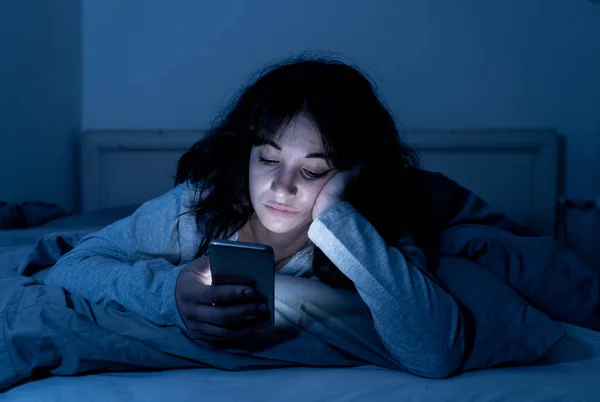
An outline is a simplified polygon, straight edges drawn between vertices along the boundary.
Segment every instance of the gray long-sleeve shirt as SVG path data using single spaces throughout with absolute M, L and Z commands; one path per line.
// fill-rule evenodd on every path
M 318 247 L 355 284 L 359 294 L 371 312 L 375 327 L 389 353 L 400 365 L 418 374 L 437 377 L 451 374 L 462 362 L 465 339 L 463 317 L 454 299 L 426 274 L 426 260 L 421 250 L 414 245 L 411 237 L 407 232 L 396 245 L 388 245 L 371 224 L 347 202 L 342 202 L 323 213 L 311 224 L 308 233 L 310 244 L 294 257 L 278 274 L 283 275 L 310 276 L 312 257 L 312 247 Z M 44 283 L 57 285 L 94 303 L 117 304 L 159 325 L 175 325 L 186 328 L 177 310 L 175 295 L 176 279 L 182 267 L 195 258 L 202 237 L 194 216 L 185 213 L 199 199 L 194 186 L 184 182 L 161 196 L 147 202 L 131 215 L 83 238 L 75 248 L 60 259 L 49 271 Z

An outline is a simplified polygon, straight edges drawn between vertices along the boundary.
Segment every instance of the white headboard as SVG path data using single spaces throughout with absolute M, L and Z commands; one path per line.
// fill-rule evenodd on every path
M 488 202 L 499 207 L 512 219 L 542 234 L 553 235 L 555 228 L 555 210 L 559 193 L 558 134 L 551 130 L 519 130 L 497 131 L 469 130 L 465 131 L 438 130 L 434 131 L 410 131 L 403 134 L 403 138 L 419 153 L 425 169 L 441 172 L 474 192 Z M 178 158 L 196 141 L 202 137 L 201 131 L 90 131 L 82 134 L 81 149 L 82 177 L 81 190 L 82 213 L 108 208 L 139 204 L 168 190 L 173 186 Z

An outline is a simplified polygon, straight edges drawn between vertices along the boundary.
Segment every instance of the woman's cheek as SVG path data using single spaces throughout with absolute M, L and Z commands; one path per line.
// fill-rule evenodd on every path
M 310 199 L 310 203 L 311 207 L 315 204 L 317 198 L 325 183 L 313 183 L 315 184 L 311 185 L 309 190 L 308 191 L 308 198 Z

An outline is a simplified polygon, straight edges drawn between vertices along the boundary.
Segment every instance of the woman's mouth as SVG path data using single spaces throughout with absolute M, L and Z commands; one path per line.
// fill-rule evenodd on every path
M 296 214 L 297 214 L 297 212 L 287 207 L 278 205 L 270 204 L 265 204 L 266 207 L 269 212 L 275 215 L 280 216 L 292 216 Z

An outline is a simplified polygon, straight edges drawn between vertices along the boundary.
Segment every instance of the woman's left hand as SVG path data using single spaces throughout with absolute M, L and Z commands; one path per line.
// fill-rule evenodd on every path
M 349 183 L 356 179 L 360 170 L 360 165 L 350 170 L 340 171 L 336 173 L 329 179 L 321 190 L 316 199 L 312 212 L 313 221 L 318 216 L 333 206 L 343 201 L 344 199 L 345 191 Z

